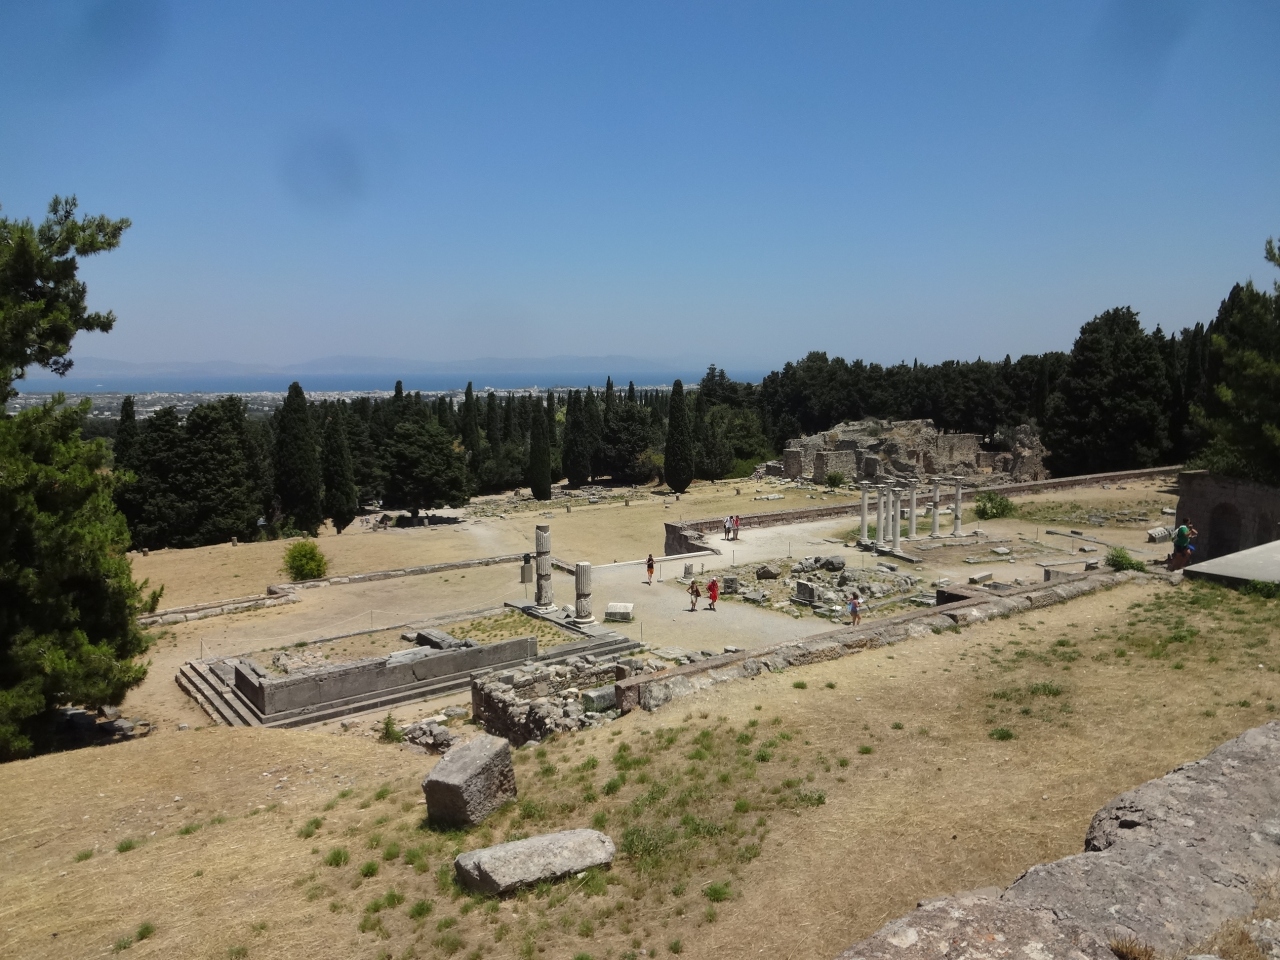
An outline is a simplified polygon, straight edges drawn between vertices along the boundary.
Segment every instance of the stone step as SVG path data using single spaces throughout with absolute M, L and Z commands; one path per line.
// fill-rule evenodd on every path
M 191 664 L 183 664 L 175 678 L 180 688 L 200 704 L 215 722 L 231 726 L 243 726 L 247 725 L 225 702 L 220 692 L 205 682 L 194 670 L 190 669 Z
M 261 722 L 254 707 L 241 692 L 232 685 L 227 684 L 213 672 L 209 664 L 193 661 L 190 665 L 201 679 L 216 692 L 220 694 L 225 705 L 237 715 L 244 726 L 261 726 Z

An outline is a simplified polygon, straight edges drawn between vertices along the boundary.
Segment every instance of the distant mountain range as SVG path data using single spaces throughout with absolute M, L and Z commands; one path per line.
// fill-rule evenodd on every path
M 293 364 L 245 363 L 225 360 L 138 362 L 73 355 L 74 366 L 67 376 L 60 378 L 40 368 L 30 369 L 27 378 L 15 385 L 25 393 L 59 390 L 79 392 L 239 392 L 284 391 L 294 379 L 305 388 L 326 391 L 388 390 L 400 379 L 407 390 L 437 391 L 462 389 L 471 380 L 477 389 L 601 385 L 609 375 L 622 387 L 631 379 L 640 385 L 668 384 L 677 378 L 695 382 L 705 371 L 705 367 L 677 367 L 674 363 L 617 355 L 592 357 L 564 356 L 529 358 L 482 358 L 460 361 L 435 361 L 353 356 L 326 357 Z M 735 379 L 758 380 L 764 371 L 734 371 Z

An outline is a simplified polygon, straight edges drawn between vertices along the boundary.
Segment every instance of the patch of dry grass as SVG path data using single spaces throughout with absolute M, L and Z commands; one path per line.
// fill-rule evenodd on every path
M 439 833 L 424 828 L 418 783 L 432 761 L 403 749 L 317 733 L 209 730 L 0 766 L 6 828 L 0 836 L 0 930 L 14 956 L 97 957 L 148 922 L 156 933 L 128 948 L 140 956 L 224 957 L 238 947 L 249 957 L 626 957 L 680 943 L 681 956 L 830 956 L 927 896 L 1011 881 L 1030 864 L 1079 851 L 1088 821 L 1103 802 L 1272 716 L 1280 604 L 1200 585 L 1134 585 L 1022 616 L 709 690 L 664 709 L 518 752 L 519 802 L 472 832 Z M 450 859 L 462 849 L 553 829 L 596 825 L 620 845 L 616 868 L 500 900 L 470 897 L 453 886 Z M 126 837 L 144 841 L 126 855 L 113 850 Z M 1017 737 L 999 742 L 988 735 L 998 725 Z

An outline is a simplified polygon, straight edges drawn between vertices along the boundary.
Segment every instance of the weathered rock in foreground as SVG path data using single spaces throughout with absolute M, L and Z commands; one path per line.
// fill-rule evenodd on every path
M 1005 891 L 993 890 L 930 901 L 840 955 L 840 960 L 913 960 L 926 957 L 966 958 L 1033 957 L 1037 959 L 1109 957 L 1097 948 L 1110 940 L 1132 938 L 1170 955 L 1210 936 L 1222 923 L 1249 915 L 1255 908 L 1254 891 L 1280 870 L 1280 722 L 1271 722 L 1223 744 L 1207 756 L 1121 795 L 1096 814 L 1086 835 L 1086 852 L 1031 868 Z
M 612 839 L 597 830 L 576 829 L 506 843 L 461 854 L 455 860 L 455 869 L 459 882 L 471 890 L 492 894 L 508 893 L 520 887 L 557 879 L 595 867 L 604 867 L 610 865 L 616 852 Z
M 516 799 L 517 791 L 509 743 L 502 738 L 482 734 L 464 745 L 453 748 L 436 766 L 422 783 L 430 823 L 441 827 L 463 827 L 477 825 L 508 800 Z

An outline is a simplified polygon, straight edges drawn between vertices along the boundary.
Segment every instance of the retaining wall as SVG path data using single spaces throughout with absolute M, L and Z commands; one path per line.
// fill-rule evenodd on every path
M 454 650 L 436 650 L 425 648 L 401 651 L 386 657 L 369 658 L 279 677 L 259 677 L 242 664 L 235 666 L 235 685 L 266 720 L 274 715 L 305 708 L 321 708 L 324 704 L 348 698 L 362 696 L 451 675 L 534 658 L 538 653 L 536 637 L 525 637 Z
M 522 562 L 524 554 L 512 554 L 492 557 L 448 562 L 366 573 L 327 577 L 317 579 L 283 583 L 268 586 L 267 593 L 274 596 L 291 593 L 296 591 L 344 584 L 370 582 L 396 578 L 493 565 L 497 564 Z
M 1181 956 L 1228 921 L 1248 916 L 1255 908 L 1258 889 L 1280 872 L 1280 722 L 1274 721 L 1228 741 L 1203 758 L 1117 797 L 1095 815 L 1084 838 L 1084 852 L 1031 868 L 1006 889 L 993 888 L 928 901 L 842 953 L 838 960 L 931 960 L 946 957 L 1116 960 L 1107 943 L 1129 937 L 1167 956 Z M 1275 955 L 1278 944 L 1270 920 L 1244 926 L 1265 948 L 1255 956 Z M 1250 955 L 1239 947 L 1233 956 Z
M 775 672 L 791 667 L 835 659 L 866 649 L 877 648 L 951 627 L 969 625 L 997 617 L 1056 604 L 1093 591 L 1138 579 L 1147 579 L 1150 575 L 1131 571 L 1090 574 L 1074 580 L 1024 588 L 998 595 L 952 587 L 948 592 L 939 591 L 939 600 L 951 601 L 934 608 L 923 608 L 859 627 L 850 627 L 761 649 L 722 655 L 657 673 L 629 677 L 614 684 L 617 708 L 624 713 L 636 708 L 651 710 L 719 683 L 756 676 L 764 671 Z

